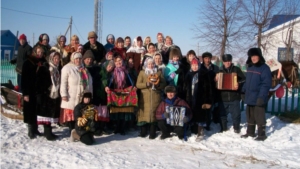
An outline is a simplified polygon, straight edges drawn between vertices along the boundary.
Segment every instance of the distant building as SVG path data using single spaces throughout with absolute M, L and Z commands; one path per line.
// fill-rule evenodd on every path
M 282 60 L 293 60 L 297 63 L 299 63 L 300 61 L 300 15 L 274 15 L 267 30 L 263 31 L 262 36 L 262 48 L 263 56 L 267 59 L 273 58 L 279 61 Z M 288 48 L 289 50 L 290 55 L 287 55 Z M 289 45 L 286 44 L 290 44 L 289 48 Z
M 1 30 L 1 60 L 12 60 L 10 59 L 14 58 L 14 54 L 16 54 L 19 46 L 19 42 L 17 37 L 9 30 Z M 15 53 L 14 51 L 15 49 Z

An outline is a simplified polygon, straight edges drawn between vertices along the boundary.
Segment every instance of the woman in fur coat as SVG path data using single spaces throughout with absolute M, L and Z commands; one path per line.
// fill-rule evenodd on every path
M 166 85 L 166 83 L 163 76 L 161 71 L 157 71 L 155 67 L 154 60 L 151 58 L 147 58 L 144 64 L 144 70 L 141 70 L 138 76 L 138 79 L 136 84 L 137 88 L 141 90 L 139 98 L 139 102 L 138 121 L 137 125 L 141 127 L 141 131 L 140 136 L 142 137 L 146 137 L 148 129 L 149 126 L 150 128 L 150 134 L 149 138 L 153 140 L 156 136 L 156 126 L 155 124 L 156 120 L 155 115 L 155 111 L 161 100 L 161 94 L 163 90 Z M 148 80 L 149 76 L 153 74 L 156 74 L 158 78 L 159 82 L 159 83 L 155 84 Z
M 86 92 L 93 92 L 92 79 L 91 75 L 90 74 L 86 68 L 82 65 L 82 57 L 81 53 L 75 52 L 71 55 L 71 60 L 68 64 L 63 67 L 61 75 L 61 85 L 60 92 L 62 99 L 61 105 L 62 111 L 60 115 L 60 123 L 63 123 L 68 122 L 68 124 L 70 131 L 74 128 L 74 123 L 75 125 L 73 111 L 75 106 L 82 100 L 83 93 Z

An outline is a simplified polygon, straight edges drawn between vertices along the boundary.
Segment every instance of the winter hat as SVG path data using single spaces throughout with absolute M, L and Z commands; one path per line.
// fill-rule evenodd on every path
M 90 92 L 86 92 L 83 94 L 83 98 L 92 98 L 92 93 Z
M 202 58 L 204 59 L 205 57 L 209 57 L 211 59 L 212 58 L 212 54 L 210 52 L 206 52 L 202 54 Z
M 181 57 L 181 53 L 179 49 L 177 48 L 172 48 L 169 55 L 169 60 L 172 60 L 174 56 L 178 56 L 180 61 Z
M 114 35 L 110 34 L 107 36 L 107 40 L 110 39 L 116 40 L 115 39 Z
M 223 62 L 232 61 L 232 55 L 230 54 L 224 54 L 222 57 Z
M 93 31 L 92 31 L 88 33 L 88 39 L 90 38 L 94 38 L 93 37 L 97 39 L 98 38 L 97 34 Z
M 87 58 L 92 58 L 90 59 L 94 60 L 94 55 L 92 51 L 91 50 L 87 50 L 84 54 L 82 58 L 82 60 L 85 60 Z
M 137 39 L 137 41 L 142 41 L 142 40 L 141 36 L 138 36 Z
M 175 86 L 166 86 L 164 90 L 165 94 L 170 93 L 176 93 L 176 89 Z
M 198 65 L 199 64 L 197 59 L 195 58 L 191 61 L 191 65 L 196 64 Z
M 50 41 L 49 36 L 45 33 L 44 33 L 40 35 L 39 38 L 39 42 L 41 42 L 45 39 L 49 41 L 48 42 Z
M 74 62 L 74 60 L 78 58 L 82 58 L 82 54 L 78 52 L 73 52 L 75 53 L 72 53 L 71 57 L 71 61 Z
M 259 58 L 259 62 L 261 63 L 265 63 L 265 59 L 263 58 L 261 49 L 259 48 L 252 48 L 248 50 L 247 55 L 248 53 L 248 58 L 246 62 L 246 64 L 251 64 L 252 62 L 251 57 L 254 56 L 258 56 Z
M 27 36 L 26 38 L 25 34 L 21 34 L 19 37 L 19 40 L 22 40 L 20 39 L 27 41 Z

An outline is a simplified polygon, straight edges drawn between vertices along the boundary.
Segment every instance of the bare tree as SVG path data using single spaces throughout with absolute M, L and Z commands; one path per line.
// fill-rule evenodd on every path
M 273 15 L 278 9 L 279 4 L 278 1 L 280 0 L 244 0 L 243 3 L 243 8 L 244 8 L 246 13 L 247 13 L 248 20 L 250 20 L 252 26 L 256 28 L 257 28 L 257 45 L 260 49 L 262 47 L 262 43 L 261 42 L 263 29 L 269 26 L 270 21 Z
M 193 30 L 196 32 L 196 38 L 207 44 L 204 45 L 216 53 L 213 53 L 218 56 L 222 56 L 226 52 L 230 52 L 235 49 L 239 48 L 242 37 L 245 37 L 246 31 L 242 30 L 245 28 L 246 23 L 244 22 L 245 20 L 241 14 L 240 15 L 241 5 L 242 5 L 241 0 L 229 0 L 231 1 L 223 0 L 206 0 L 204 5 L 199 10 L 200 16 L 198 19 L 198 24 L 194 26 Z

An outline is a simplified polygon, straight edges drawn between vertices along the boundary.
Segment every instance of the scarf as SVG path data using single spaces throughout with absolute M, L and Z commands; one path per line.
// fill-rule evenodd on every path
M 175 101 L 177 98 L 177 96 L 173 96 L 175 97 L 171 99 L 166 98 L 165 101 L 166 103 L 173 106 Z
M 84 90 L 85 90 L 89 83 L 89 79 L 87 78 L 89 78 L 87 69 L 85 67 L 81 66 L 79 67 L 78 68 L 81 78 L 81 85 L 82 85 Z
M 114 70 L 113 74 L 115 79 L 115 82 L 117 86 L 117 89 L 122 89 L 124 88 L 126 84 L 125 73 L 127 73 L 127 71 L 125 67 L 126 66 L 123 66 L 119 67 L 115 67 Z
M 178 69 L 179 67 L 179 62 L 177 61 L 169 60 L 169 63 L 173 65 L 174 67 Z
M 95 44 L 90 44 L 90 48 L 94 50 L 97 50 L 97 45 Z
M 153 74 L 157 72 L 157 69 L 156 68 L 150 69 L 146 67 L 145 70 L 145 74 L 148 75 Z

